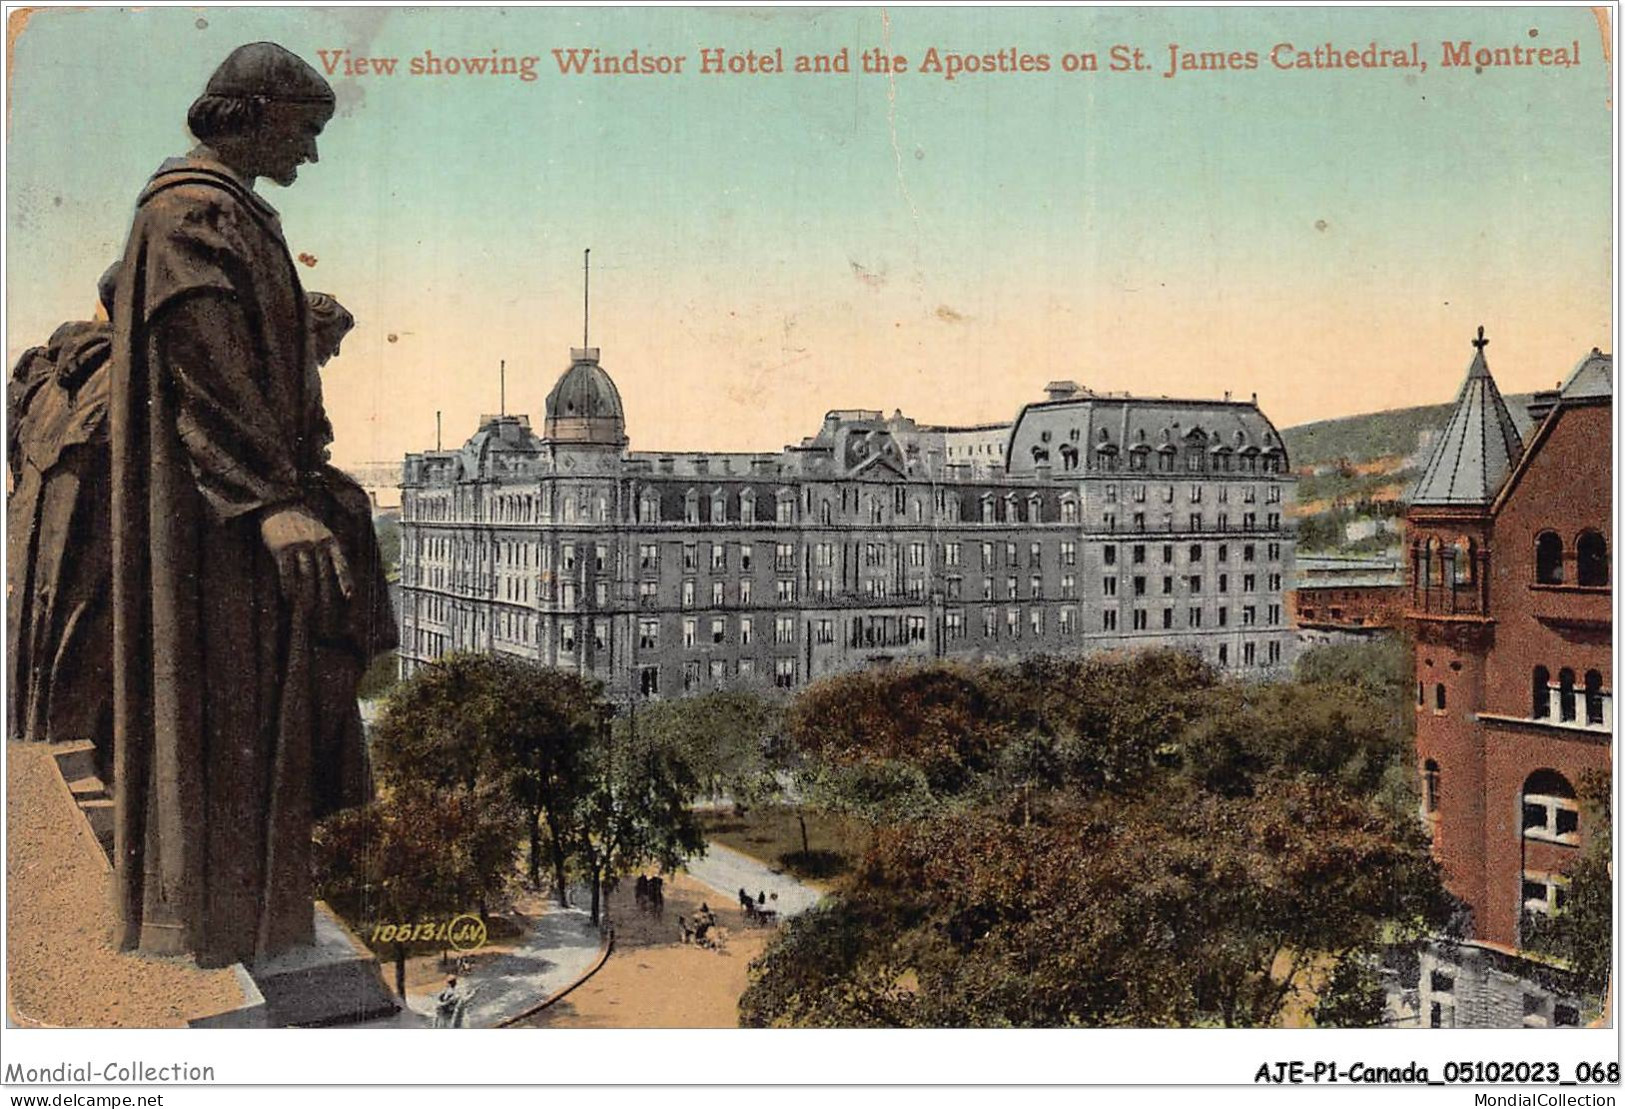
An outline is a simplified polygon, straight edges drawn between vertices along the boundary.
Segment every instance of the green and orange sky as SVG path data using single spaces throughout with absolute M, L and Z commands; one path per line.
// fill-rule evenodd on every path
M 240 42 L 274 39 L 316 64 L 321 49 L 375 56 L 537 54 L 536 81 L 507 77 L 334 77 L 341 108 L 294 187 L 260 186 L 282 215 L 292 249 L 314 256 L 306 287 L 336 293 L 361 323 L 326 375 L 337 461 L 383 460 L 432 445 L 440 409 L 449 446 L 498 405 L 497 361 L 507 359 L 508 409 L 534 415 L 581 336 L 581 248 L 594 256 L 592 341 L 623 392 L 634 449 L 774 449 L 812 432 L 830 407 L 896 408 L 932 423 L 1007 420 L 1051 378 L 1157 395 L 1257 394 L 1278 426 L 1452 397 L 1469 360 L 1472 330 L 1487 327 L 1491 367 L 1507 393 L 1551 385 L 1593 346 L 1612 349 L 1612 87 L 1597 18 L 1588 8 L 1404 9 L 208 9 L 39 11 L 15 39 L 8 89 L 7 359 L 92 307 L 96 275 L 121 252 L 135 194 L 163 158 L 187 149 L 184 114 L 216 63 Z M 927 51 L 1049 53 L 1050 73 L 773 76 L 563 77 L 549 52 L 570 47 L 688 55 L 691 71 L 702 47 L 817 53 L 880 46 L 917 60 Z M 1419 48 L 1428 70 L 1277 72 L 1266 55 L 1278 42 Z M 1440 68 L 1443 40 L 1492 46 L 1580 44 L 1580 64 L 1566 68 Z M 1170 42 L 1192 50 L 1258 52 L 1257 70 L 1164 76 Z M 1112 44 L 1141 47 L 1147 72 L 1104 73 Z M 1060 73 L 1061 54 L 1098 51 L 1102 73 Z

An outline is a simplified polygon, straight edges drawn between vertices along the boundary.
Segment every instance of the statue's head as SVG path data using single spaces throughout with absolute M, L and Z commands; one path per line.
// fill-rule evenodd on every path
M 300 164 L 318 161 L 316 140 L 335 110 L 334 91 L 320 74 L 300 58 L 275 43 L 261 42 L 244 45 L 233 51 L 211 76 L 205 91 L 188 111 L 188 127 L 199 141 L 211 147 L 228 166 L 246 177 L 266 177 L 284 186 L 293 184 Z
M 338 355 L 343 340 L 356 324 L 351 313 L 330 294 L 312 291 L 306 294 L 312 340 L 312 350 L 317 365 L 321 365 Z

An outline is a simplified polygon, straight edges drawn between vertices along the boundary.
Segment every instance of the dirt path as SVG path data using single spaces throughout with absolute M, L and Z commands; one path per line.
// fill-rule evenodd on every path
M 603 969 L 563 1000 L 520 1026 L 525 1027 L 611 1028 L 737 1028 L 737 1003 L 747 984 L 748 965 L 765 947 L 773 932 L 746 924 L 735 899 L 727 899 L 686 874 L 665 879 L 665 912 L 661 919 L 640 911 L 635 904 L 634 878 L 626 879 L 608 901 L 616 933 L 616 950 Z M 682 945 L 677 917 L 691 917 L 705 902 L 717 915 L 722 934 L 721 951 Z

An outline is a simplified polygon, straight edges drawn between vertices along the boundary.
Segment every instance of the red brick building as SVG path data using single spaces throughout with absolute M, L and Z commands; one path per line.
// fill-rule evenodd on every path
M 1568 873 L 1588 836 L 1577 796 L 1587 772 L 1610 770 L 1613 715 L 1611 665 L 1611 356 L 1593 349 L 1559 389 L 1538 394 L 1529 409 L 1536 423 L 1523 443 L 1485 363 L 1483 332 L 1454 410 L 1413 492 L 1407 523 L 1409 559 L 1407 620 L 1416 635 L 1417 755 L 1427 818 L 1449 887 L 1471 905 L 1476 940 L 1516 949 L 1524 913 L 1553 913 L 1564 906 Z
M 1402 625 L 1409 595 L 1399 561 L 1391 556 L 1365 557 L 1326 555 L 1299 555 L 1296 562 L 1296 586 L 1289 594 L 1289 608 L 1300 637 L 1308 642 L 1358 640 Z

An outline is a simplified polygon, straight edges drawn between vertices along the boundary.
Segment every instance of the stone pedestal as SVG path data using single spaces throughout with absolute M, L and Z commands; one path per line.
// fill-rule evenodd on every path
M 385 986 L 377 957 L 356 938 L 324 902 L 315 904 L 315 936 L 312 945 L 297 947 L 248 968 L 248 975 L 264 998 L 267 1024 L 272 1027 L 355 1024 L 394 1014 L 399 1006 Z

